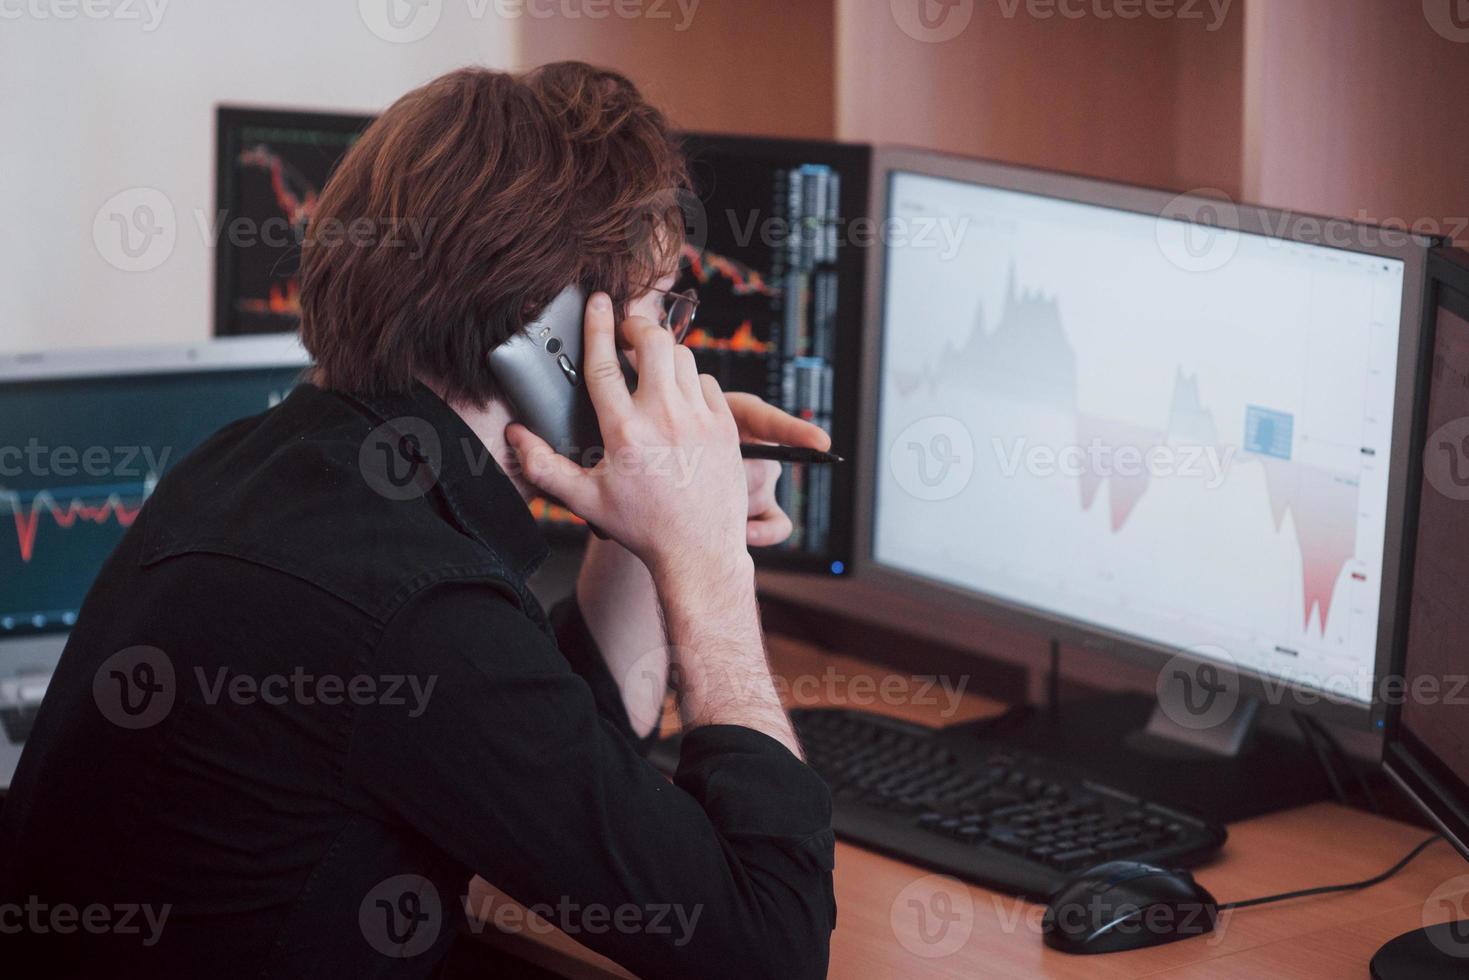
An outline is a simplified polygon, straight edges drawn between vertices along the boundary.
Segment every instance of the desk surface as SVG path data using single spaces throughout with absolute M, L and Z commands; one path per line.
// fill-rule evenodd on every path
M 1304 899 L 1225 914 L 1213 935 L 1162 947 L 1108 956 L 1071 957 L 1046 949 L 1039 934 L 1041 906 L 940 876 L 839 841 L 835 877 L 839 924 L 832 940 L 830 977 L 846 980 L 869 978 L 1061 978 L 1197 980 L 1204 978 L 1365 978 L 1372 953 L 1390 938 L 1429 922 L 1444 921 L 1469 893 L 1469 868 L 1446 843 L 1435 844 L 1394 879 L 1365 891 Z M 1196 871 L 1198 880 L 1222 902 L 1368 878 L 1388 868 L 1428 834 L 1425 830 L 1334 804 L 1319 804 L 1230 825 L 1230 839 L 1218 860 Z M 943 695 L 878 702 L 876 682 L 891 675 L 878 668 L 779 637 L 770 637 L 771 660 L 792 706 L 835 703 L 933 724 L 948 723 L 995 714 L 1002 704 L 967 693 L 954 711 L 946 711 Z M 485 939 L 572 978 L 632 976 L 548 926 L 511 935 L 498 933 Z M 930 909 L 949 909 L 945 928 L 919 918 Z M 494 891 L 477 878 L 471 889 L 472 908 Z M 1454 901 L 1435 903 L 1424 920 L 1426 900 L 1435 892 Z

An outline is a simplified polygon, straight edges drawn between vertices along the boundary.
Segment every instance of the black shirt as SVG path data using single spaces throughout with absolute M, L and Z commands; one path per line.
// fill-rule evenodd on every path
M 433 974 L 464 917 L 466 885 L 474 872 L 642 977 L 824 977 L 834 915 L 829 794 L 818 777 L 776 740 L 740 726 L 708 726 L 688 733 L 672 784 L 643 758 L 617 689 L 572 602 L 547 618 L 525 584 L 547 549 L 523 501 L 463 420 L 425 387 L 391 398 L 359 399 L 302 385 L 278 408 L 224 429 L 166 476 L 92 587 L 30 736 L 0 823 L 0 949 L 5 975 L 197 977 L 421 977 Z

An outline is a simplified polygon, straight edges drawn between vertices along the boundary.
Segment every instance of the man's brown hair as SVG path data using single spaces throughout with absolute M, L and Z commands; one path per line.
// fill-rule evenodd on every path
M 685 164 L 665 119 L 624 76 L 580 63 L 564 61 L 518 75 L 470 67 L 449 73 L 401 97 L 363 133 L 325 187 L 302 249 L 302 335 L 325 387 L 368 392 L 403 390 L 417 376 L 433 381 L 447 398 L 482 406 L 494 390 L 485 355 L 532 319 L 567 285 L 578 281 L 622 304 L 675 268 L 685 229 L 679 205 L 688 186 Z

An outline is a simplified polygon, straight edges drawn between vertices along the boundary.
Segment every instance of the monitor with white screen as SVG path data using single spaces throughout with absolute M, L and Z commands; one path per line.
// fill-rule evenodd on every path
M 1378 241 L 1361 226 L 1315 220 L 1051 174 L 916 155 L 885 167 L 883 251 L 868 558 L 875 569 L 947 591 L 1106 651 L 1214 662 L 1264 687 L 1326 693 L 1330 702 L 1366 716 L 1378 671 L 1385 613 L 1401 547 L 1400 451 L 1408 420 L 1402 405 L 1415 371 L 1424 243 Z

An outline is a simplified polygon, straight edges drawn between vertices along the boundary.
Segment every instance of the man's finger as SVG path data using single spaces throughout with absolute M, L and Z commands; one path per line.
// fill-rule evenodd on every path
M 783 468 L 779 462 L 766 460 L 745 460 L 749 507 L 748 516 L 754 517 L 776 506 L 775 489 Z
M 746 526 L 747 536 L 747 545 L 751 547 L 769 547 L 780 544 L 789 538 L 793 530 L 793 522 L 783 511 L 777 509 L 763 515 L 759 518 L 748 521 Z
M 795 417 L 751 394 L 730 391 L 725 396 L 741 432 L 742 440 L 764 442 L 823 451 L 830 450 L 831 438 L 824 430 L 812 423 Z
M 631 398 L 617 355 L 615 334 L 616 330 L 610 296 L 599 291 L 590 298 L 585 311 L 582 375 L 599 418 L 608 418 L 626 411 Z
M 588 511 L 592 509 L 596 499 L 596 477 L 588 470 L 558 453 L 547 443 L 524 426 L 515 422 L 506 428 L 506 441 L 515 453 L 522 474 L 529 483 L 562 503 L 580 516 L 589 519 Z
M 636 354 L 639 394 L 655 394 L 662 398 L 670 390 L 676 388 L 676 375 L 674 355 L 675 345 L 672 334 L 665 328 L 645 317 L 633 316 L 624 320 L 620 327 L 623 338 L 632 346 Z

